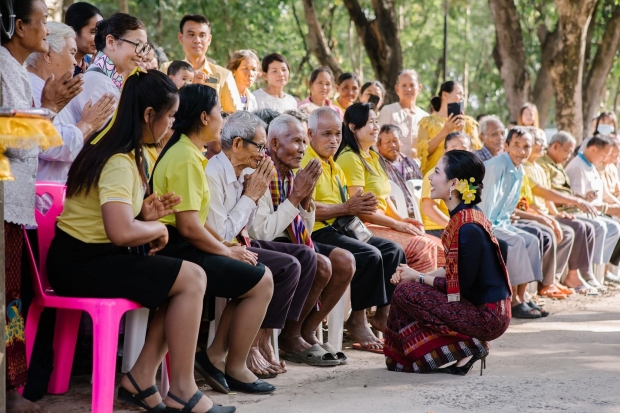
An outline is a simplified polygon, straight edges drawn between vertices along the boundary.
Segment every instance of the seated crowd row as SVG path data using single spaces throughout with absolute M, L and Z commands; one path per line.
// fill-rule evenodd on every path
M 208 61 L 206 53 L 211 40 L 210 23 L 203 15 L 186 15 L 181 22 L 178 35 L 186 60 L 161 63 L 148 41 L 144 25 L 133 16 L 118 13 L 105 20 L 94 6 L 81 2 L 68 8 L 66 23 L 44 23 L 48 14 L 41 0 L 28 0 L 16 9 L 16 35 L 0 48 L 0 63 L 11 70 L 2 77 L 2 106 L 48 108 L 59 114 L 53 120 L 64 141 L 63 147 L 8 154 L 17 181 L 6 185 L 7 243 L 21 247 L 24 238 L 19 225 L 34 225 L 34 180 L 67 182 L 66 200 L 47 259 L 48 280 L 59 295 L 82 297 L 126 297 L 154 311 L 144 349 L 132 370 L 122 380 L 118 398 L 156 412 L 162 406 L 159 397 L 140 390 L 152 387 L 160 362 L 168 351 L 172 368 L 167 408 L 217 412 L 234 411 L 214 404 L 197 390 L 193 363 L 214 390 L 269 394 L 276 388 L 262 379 L 286 372 L 270 344 L 273 329 L 280 330 L 279 347 L 285 360 L 319 366 L 336 366 L 347 362 L 346 354 L 317 338 L 316 330 L 350 286 L 352 312 L 345 323 L 357 349 L 384 354 L 384 342 L 374 332 L 397 335 L 387 322 L 396 285 L 392 277 L 406 265 L 420 274 L 433 273 L 447 264 L 442 238 L 454 212 L 438 195 L 438 176 L 449 172 L 441 157 L 452 151 L 473 153 L 483 173 L 463 187 L 449 187 L 466 205 L 473 201 L 490 221 L 508 271 L 509 284 L 498 269 L 494 295 L 483 294 L 474 282 L 461 286 L 461 294 L 475 305 L 509 299 L 513 317 L 538 318 L 549 314 L 528 297 L 527 285 L 536 281 L 540 296 L 562 299 L 576 292 L 595 294 L 604 287 L 595 277 L 593 266 L 620 262 L 620 224 L 613 217 L 620 216 L 620 182 L 616 165 L 620 144 L 604 126 L 612 115 L 600 116 L 596 133 L 571 160 L 577 141 L 567 132 L 558 132 L 549 142 L 536 124 L 536 107 L 525 105 L 518 125 L 506 131 L 501 119 L 492 115 L 476 120 L 463 114 L 449 114 L 448 104 L 463 102 L 463 88 L 455 81 L 445 82 L 431 102 L 429 114 L 415 104 L 422 86 L 415 70 L 402 70 L 395 87 L 400 101 L 382 107 L 384 90 L 379 82 L 360 83 L 350 72 L 337 78 L 338 99 L 331 101 L 333 76 L 329 68 L 316 68 L 310 77 L 308 98 L 300 102 L 285 92 L 290 68 L 284 56 L 274 53 L 260 59 L 248 49 L 234 54 L 226 69 Z M 210 347 L 196 352 L 205 294 L 211 304 L 216 297 L 229 299 Z M 470 245 L 470 262 L 459 261 L 459 271 L 478 273 L 480 252 Z M 406 201 L 406 214 L 395 205 L 390 181 L 401 189 Z M 24 384 L 25 373 L 10 368 L 9 383 L 15 388 Z M 261 72 L 266 88 L 249 92 Z M 420 196 L 411 191 L 410 180 L 422 180 Z M 386 352 L 398 353 L 393 339 L 386 338 Z M 391 357 L 387 357 L 390 370 L 403 370 Z M 369 327 L 366 312 L 376 306 Z

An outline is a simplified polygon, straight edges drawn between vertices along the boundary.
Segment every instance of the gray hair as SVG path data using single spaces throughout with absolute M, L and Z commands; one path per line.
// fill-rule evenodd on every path
M 499 117 L 495 115 L 487 115 L 482 118 L 479 123 L 479 133 L 486 136 L 488 129 L 489 125 L 493 123 L 496 123 L 500 125 L 504 126 L 503 123 Z
M 559 131 L 552 137 L 549 143 L 549 145 L 554 145 L 552 144 L 557 143 L 562 146 L 569 142 L 575 145 L 576 145 L 576 140 L 569 132 L 565 131 Z
M 257 129 L 260 128 L 267 129 L 267 124 L 253 113 L 245 111 L 237 111 L 227 118 L 221 133 L 221 146 L 223 150 L 227 150 L 231 148 L 235 138 L 239 137 L 245 140 L 253 141 Z
M 293 124 L 303 130 L 303 126 L 300 121 L 293 116 L 288 114 L 284 114 L 275 118 L 269 125 L 268 138 L 269 142 L 273 138 L 277 138 L 288 133 L 289 125 Z
M 335 120 L 342 124 L 342 121 L 339 115 L 336 111 L 329 107 L 324 106 L 316 109 L 310 114 L 308 121 L 308 129 L 316 132 L 320 118 L 324 116 L 331 116 Z
M 412 69 L 405 69 L 403 70 L 402 70 L 398 73 L 397 78 L 396 84 L 399 84 L 400 82 L 400 77 L 406 74 L 408 74 L 412 76 L 417 83 L 419 83 L 419 77 L 418 72 Z
M 72 27 L 62 23 L 54 22 L 48 22 L 47 27 L 51 33 L 46 38 L 50 50 L 56 53 L 60 53 L 67 45 L 67 38 L 76 39 L 76 34 Z M 33 67 L 41 57 L 43 57 L 44 53 L 36 52 L 29 55 L 26 61 L 27 66 Z

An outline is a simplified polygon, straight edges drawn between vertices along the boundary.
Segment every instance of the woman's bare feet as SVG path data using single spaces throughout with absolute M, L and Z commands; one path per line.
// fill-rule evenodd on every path
M 259 339 L 258 346 L 261 354 L 266 361 L 270 364 L 271 368 L 275 370 L 275 373 L 280 374 L 286 373 L 286 365 L 283 360 L 278 362 L 277 358 L 276 358 L 274 349 L 271 343 L 271 338 L 273 334 L 273 329 L 263 329 L 262 334 Z
M 384 344 L 375 336 L 369 327 L 366 318 L 365 310 L 353 311 L 345 324 L 345 326 L 349 332 L 353 337 L 353 341 L 359 343 L 363 348 L 374 349 L 382 349 Z
M 48 410 L 24 398 L 15 390 L 11 390 L 6 393 L 6 413 L 49 413 Z
M 253 373 L 258 376 L 264 376 L 276 373 L 275 369 L 273 369 L 271 365 L 262 355 L 258 347 L 251 347 L 248 356 L 246 363 L 249 370 Z
M 193 409 L 192 408 L 191 412 L 200 413 L 207 412 L 213 407 L 213 403 L 207 396 L 203 394 L 203 396 Z M 186 402 L 190 400 L 197 391 L 184 392 L 177 390 L 175 391 L 171 389 L 171 392 L 177 397 L 182 400 Z M 177 409 L 180 411 L 185 407 L 178 402 L 169 397 L 166 397 L 163 402 L 167 406 L 173 409 Z

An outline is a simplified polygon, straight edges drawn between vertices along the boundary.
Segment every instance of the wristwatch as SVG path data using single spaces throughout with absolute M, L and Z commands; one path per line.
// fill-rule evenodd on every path
M 419 277 L 419 283 L 424 284 L 424 282 L 425 274 L 420 274 Z

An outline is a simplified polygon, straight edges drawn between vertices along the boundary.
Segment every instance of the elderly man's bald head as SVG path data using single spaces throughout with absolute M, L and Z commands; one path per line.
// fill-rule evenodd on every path
M 306 149 L 306 130 L 299 120 L 290 115 L 285 114 L 277 117 L 270 123 L 268 133 L 269 153 L 277 168 L 282 172 L 299 168 Z
M 330 108 L 325 106 L 315 109 L 310 115 L 308 121 L 308 129 L 316 132 L 318 129 L 319 123 L 321 119 L 327 119 L 332 120 L 341 125 L 342 120 L 337 112 Z

